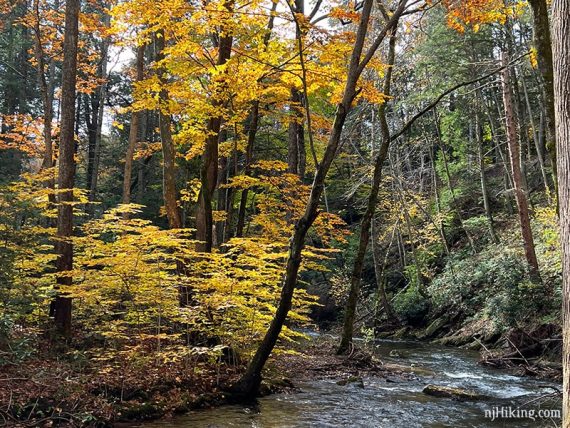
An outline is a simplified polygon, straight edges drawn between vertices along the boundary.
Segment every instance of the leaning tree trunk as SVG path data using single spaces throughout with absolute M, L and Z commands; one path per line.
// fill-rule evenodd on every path
M 357 302 L 360 292 L 360 285 L 365 256 L 370 238 L 370 231 L 378 200 L 378 194 L 382 177 L 382 169 L 387 156 L 391 138 L 386 116 L 386 104 L 383 103 L 378 110 L 380 120 L 382 139 L 381 145 L 375 161 L 372 185 L 368 198 L 367 207 L 365 212 L 361 221 L 359 245 L 354 261 L 348 298 L 345 307 L 343 326 L 343 332 L 337 353 L 340 354 L 344 353 L 348 350 L 353 338 L 353 333 Z M 395 56 L 395 49 L 396 35 L 394 30 L 390 38 L 388 57 L 388 68 L 385 76 L 383 92 L 389 97 L 390 91 L 392 72 Z
M 276 312 L 265 335 L 257 349 L 244 374 L 241 378 L 232 388 L 233 393 L 244 398 L 250 398 L 256 395 L 261 381 L 261 372 L 277 341 L 291 306 L 298 275 L 306 235 L 318 214 L 318 208 L 323 191 L 325 178 L 336 155 L 340 142 L 343 127 L 356 95 L 356 85 L 361 74 L 389 30 L 393 28 L 405 8 L 406 0 L 402 0 L 386 25 L 378 35 L 362 60 L 361 57 L 369 23 L 373 0 L 364 0 L 360 19 L 352 53 L 345 88 L 341 102 L 337 106 L 332 128 L 323 158 L 316 171 L 311 190 L 304 214 L 295 224 L 293 235 L 290 240 L 288 255 L 280 298 Z
M 562 428 L 570 428 L 570 37 L 570 0 L 555 0 L 553 4 L 553 43 L 554 65 L 554 91 L 556 122 L 558 126 L 556 139 L 557 145 L 559 179 L 558 183 L 560 210 L 560 221 L 561 229 L 560 234 L 563 262 L 563 391 L 562 411 L 563 413 Z
M 56 251 L 58 255 L 56 266 L 58 272 L 70 271 L 73 266 L 73 247 L 70 240 L 73 234 L 73 192 L 75 173 L 75 144 L 74 131 L 78 41 L 78 21 L 80 6 L 80 0 L 67 0 L 66 4 L 65 17 L 65 29 L 63 47 L 64 54 L 62 70 L 61 99 L 61 113 L 59 167 L 58 176 L 59 196 L 58 201 L 57 236 Z M 71 332 L 72 301 L 63 293 L 58 293 L 52 307 L 56 328 L 68 338 Z M 58 285 L 72 285 L 72 276 L 58 276 Z
M 510 72 L 508 68 L 504 68 L 501 73 L 501 77 L 503 93 L 503 98 L 507 136 L 507 141 L 509 152 L 514 188 L 515 196 L 524 246 L 525 255 L 530 271 L 531 280 L 537 283 L 541 282 L 538 263 L 536 255 L 530 221 L 529 209 L 527 197 L 523 185 L 523 180 L 520 162 L 520 149 L 517 137 L 517 129 L 510 84 Z M 506 52 L 503 55 L 503 64 L 505 67 L 508 62 Z

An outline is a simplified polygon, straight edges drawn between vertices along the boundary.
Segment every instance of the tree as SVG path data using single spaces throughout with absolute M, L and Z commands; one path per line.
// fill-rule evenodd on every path
M 140 119 L 144 112 L 133 110 L 131 117 L 128 145 L 125 162 L 123 185 L 123 191 L 122 200 L 123 204 L 127 204 L 131 202 L 131 184 L 133 160 L 134 153 L 140 132 Z M 135 82 L 141 82 L 144 78 L 144 59 L 145 45 L 143 44 L 137 48 L 136 65 L 136 77 Z
M 548 13 L 548 6 L 546 0 L 528 0 L 533 12 L 534 43 L 536 49 L 538 65 L 544 86 L 546 128 L 548 138 L 546 144 L 551 159 L 554 187 L 557 183 L 557 168 L 555 136 L 556 132 L 556 120 L 554 110 L 553 66 L 551 34 Z
M 261 343 L 249 364 L 245 373 L 232 389 L 236 395 L 247 397 L 255 396 L 261 382 L 261 372 L 277 341 L 291 306 L 292 300 L 296 285 L 306 235 L 318 215 L 318 208 L 323 191 L 325 178 L 336 154 L 345 122 L 355 97 L 359 78 L 388 32 L 393 29 L 404 11 L 406 4 L 406 0 L 401 1 L 390 18 L 375 38 L 363 56 L 368 27 L 372 9 L 372 0 L 365 0 L 360 17 L 353 48 L 342 98 L 336 109 L 333 125 L 322 160 L 317 168 L 304 214 L 295 224 L 294 232 L 290 240 L 289 251 L 280 299 L 274 318 Z
M 97 7 L 94 14 L 101 23 L 98 29 L 101 33 L 100 40 L 91 41 L 97 51 L 97 63 L 95 69 L 95 87 L 89 90 L 89 93 L 84 95 L 84 101 L 85 109 L 84 114 L 88 137 L 88 141 L 86 181 L 89 198 L 90 201 L 94 201 L 96 195 L 98 183 L 99 169 L 102 145 L 102 132 L 105 104 L 107 96 L 108 62 L 108 56 L 110 41 L 109 36 L 105 33 L 110 24 L 111 17 L 106 9 L 110 6 L 110 2 L 101 2 Z
M 389 147 L 391 140 L 389 126 L 386 117 L 386 104 L 385 102 L 380 105 L 378 110 L 382 137 L 382 142 L 374 163 L 374 169 L 371 189 L 368 198 L 366 209 L 360 224 L 360 234 L 359 245 L 355 259 L 351 276 L 351 280 L 348 299 L 345 308 L 342 337 L 337 353 L 341 354 L 347 352 L 352 341 L 354 320 L 356 312 L 356 307 L 360 291 L 360 284 L 364 260 L 370 237 L 371 228 L 378 200 L 378 194 L 382 177 L 382 168 L 387 158 Z M 391 80 L 395 57 L 396 32 L 397 22 L 396 23 L 389 40 L 388 65 L 388 70 L 384 79 L 383 93 L 387 96 L 391 96 Z
M 220 109 L 226 102 L 219 98 L 219 94 L 213 93 L 212 106 L 215 112 L 209 117 L 206 129 L 206 139 L 205 148 L 202 158 L 202 165 L 200 173 L 201 185 L 196 216 L 196 237 L 199 242 L 198 247 L 202 252 L 211 252 L 213 244 L 213 227 L 212 200 L 218 179 L 218 160 L 219 146 L 223 134 L 220 132 L 222 124 L 222 113 Z M 230 14 L 222 19 L 222 24 L 218 33 L 213 36 L 217 43 L 218 54 L 216 66 L 222 68 L 228 61 L 232 51 L 233 37 L 230 29 L 229 22 L 233 8 L 233 0 L 228 0 L 223 4 L 224 9 Z M 224 82 L 221 82 L 219 91 L 223 93 Z
M 63 46 L 64 52 L 62 71 L 61 108 L 61 122 L 58 179 L 58 207 L 56 251 L 58 255 L 56 264 L 57 270 L 62 275 L 58 277 L 58 285 L 69 285 L 73 282 L 69 273 L 64 274 L 73 268 L 73 246 L 71 240 L 73 233 L 73 190 L 75 178 L 75 136 L 74 132 L 75 118 L 75 104 L 77 73 L 78 34 L 78 23 L 80 7 L 80 0 L 67 0 L 65 11 L 65 29 Z M 53 304 L 53 315 L 58 330 L 66 336 L 70 335 L 71 329 L 72 301 L 63 293 L 58 293 Z
M 160 104 L 158 108 L 160 137 L 162 145 L 163 163 L 163 193 L 165 210 L 170 228 L 177 229 L 182 227 L 182 221 L 180 211 L 178 205 L 178 195 L 176 183 L 176 151 L 172 136 L 171 121 L 171 117 L 169 109 L 169 95 L 167 90 L 164 86 L 167 79 L 165 66 L 160 62 L 164 59 L 165 39 L 165 35 L 163 30 L 158 30 L 154 37 L 154 42 L 156 51 L 157 73 L 159 79 L 163 86 L 159 93 Z
M 570 427 L 570 40 L 567 36 L 570 32 L 570 0 L 555 0 L 553 4 L 553 18 L 552 23 L 554 66 L 554 96 L 557 131 L 556 139 L 558 158 L 558 184 L 560 211 L 560 237 L 562 249 L 563 267 L 563 306 L 562 310 L 563 322 L 563 352 L 562 359 L 564 372 L 563 377 L 563 393 L 562 410 L 563 414 L 562 427 L 566 428 Z
M 537 283 L 541 282 L 539 269 L 531 227 L 528 202 L 523 183 L 523 176 L 521 171 L 520 156 L 520 149 L 517 134 L 517 127 L 511 90 L 510 77 L 510 70 L 506 66 L 508 62 L 507 54 L 503 53 L 502 64 L 504 68 L 501 73 L 501 78 L 503 93 L 503 99 L 507 137 L 514 188 L 515 196 L 524 246 L 525 256 L 529 266 L 531 279 Z
M 40 10 L 40 0 L 33 1 L 33 9 L 34 13 L 32 22 L 34 34 L 34 49 L 38 79 L 40 83 L 40 89 L 42 96 L 44 130 L 43 134 L 45 150 L 42 165 L 43 168 L 49 168 L 53 167 L 54 161 L 54 153 L 52 140 L 53 102 L 54 97 L 55 75 L 55 60 L 52 55 L 47 55 L 47 64 L 46 61 L 46 52 L 44 52 L 42 33 L 40 26 L 41 17 Z M 59 3 L 57 0 L 54 6 L 57 10 Z M 52 181 L 49 185 L 54 186 Z

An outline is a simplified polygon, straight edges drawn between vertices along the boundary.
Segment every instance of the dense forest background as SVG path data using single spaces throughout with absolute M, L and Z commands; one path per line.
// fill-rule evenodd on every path
M 205 390 L 232 384 L 234 393 L 249 395 L 259 387 L 261 371 L 273 350 L 286 354 L 308 327 L 342 332 L 338 353 L 351 352 L 353 339 L 409 335 L 482 350 L 496 346 L 525 353 L 524 357 L 547 356 L 559 364 L 561 345 L 562 270 L 558 220 L 552 61 L 547 2 L 458 1 L 344 2 L 270 2 L 147 0 L 112 1 L 4 0 L 0 4 L 0 365 L 10 371 L 47 369 L 60 381 L 47 395 L 86 397 L 84 376 L 98 379 L 92 388 L 86 418 L 117 418 L 109 397 L 148 384 L 198 385 Z M 22 418 L 36 386 L 14 386 Z M 69 372 L 79 377 L 63 389 L 62 381 Z M 105 388 L 105 398 L 92 392 Z

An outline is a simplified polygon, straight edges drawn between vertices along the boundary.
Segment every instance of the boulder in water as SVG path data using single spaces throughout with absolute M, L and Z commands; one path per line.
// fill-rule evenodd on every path
M 459 388 L 437 385 L 429 384 L 425 386 L 422 392 L 428 395 L 437 397 L 450 398 L 463 401 L 467 401 L 480 400 L 485 398 L 484 396 L 476 392 Z

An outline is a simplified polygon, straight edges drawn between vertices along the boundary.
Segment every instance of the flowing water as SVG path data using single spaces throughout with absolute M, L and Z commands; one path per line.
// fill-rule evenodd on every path
M 527 377 L 516 376 L 477 364 L 478 353 L 465 350 L 415 342 L 385 340 L 377 342 L 376 351 L 383 361 L 427 368 L 435 373 L 431 376 L 418 377 L 413 380 L 404 380 L 396 376 L 392 378 L 364 377 L 364 386 L 356 384 L 340 386 L 333 380 L 310 381 L 296 384 L 301 392 L 290 394 L 277 394 L 261 398 L 256 405 L 244 406 L 229 405 L 208 410 L 196 411 L 174 419 L 145 424 L 144 427 L 170 427 L 185 428 L 230 427 L 280 428 L 293 427 L 379 427 L 383 428 L 448 427 L 555 427 L 560 425 L 560 419 L 539 417 L 539 410 L 559 409 L 560 403 L 558 399 L 545 400 L 541 398 L 560 389 L 560 385 Z M 481 400 L 467 402 L 429 396 L 421 392 L 426 384 L 450 386 L 471 390 L 487 397 Z M 493 421 L 486 412 L 503 412 L 503 417 L 498 417 Z M 519 414 L 519 418 L 514 417 L 518 408 Z M 528 417 L 533 410 L 533 418 Z

